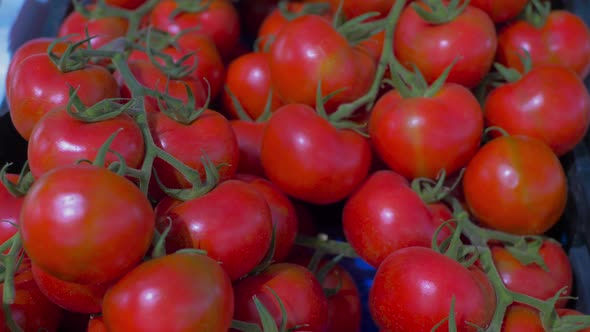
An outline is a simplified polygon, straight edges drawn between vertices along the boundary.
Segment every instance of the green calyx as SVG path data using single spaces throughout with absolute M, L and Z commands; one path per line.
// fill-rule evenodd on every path
M 414 65 L 414 71 L 412 72 L 403 67 L 395 58 L 390 64 L 390 70 L 392 74 L 392 78 L 391 83 L 395 89 L 399 91 L 400 95 L 405 98 L 421 98 L 419 97 L 429 98 L 436 95 L 444 85 L 453 67 L 458 60 L 458 58 L 456 58 L 431 85 L 429 85 L 419 69 Z
M 278 2 L 277 7 L 281 14 L 286 20 L 291 21 L 299 17 L 306 15 L 323 15 L 327 14 L 330 10 L 330 4 L 326 2 L 322 2 L 304 3 L 302 6 L 300 11 L 294 12 L 289 9 L 289 0 L 282 0 Z
M 8 170 L 12 163 L 8 163 L 3 166 L 0 170 L 0 179 L 2 183 L 9 193 L 15 197 L 24 197 L 35 180 L 30 171 L 29 164 L 27 160 L 23 166 L 20 172 L 17 182 L 15 183 L 9 180 L 7 177 Z
M 420 2 L 413 2 L 411 5 L 414 10 L 422 19 L 431 24 L 438 25 L 448 23 L 452 21 L 462 14 L 469 4 L 470 0 L 451 0 L 447 5 L 441 0 L 424 0 Z
M 185 13 L 191 13 L 193 14 L 202 12 L 207 10 L 213 2 L 213 0 L 175 0 L 176 7 L 171 13 L 169 18 L 172 19 L 176 18 L 179 15 Z
M 548 18 L 551 13 L 552 9 L 551 5 L 551 1 L 541 0 L 530 0 L 521 15 L 521 18 L 528 22 L 533 26 L 538 29 L 543 28 L 546 24 Z

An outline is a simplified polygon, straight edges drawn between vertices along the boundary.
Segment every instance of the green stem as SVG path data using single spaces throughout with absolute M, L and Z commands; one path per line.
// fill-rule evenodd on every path
M 14 281 L 19 259 L 17 259 L 22 248 L 22 243 L 20 233 L 18 232 L 7 241 L 11 244 L 9 253 L 5 256 L 1 257 L 5 268 L 4 274 L 2 300 L 3 298 L 3 307 L 6 323 L 11 332 L 23 332 L 23 330 L 13 318 L 10 305 L 14 303 L 16 294 L 15 285 Z
M 343 257 L 352 258 L 358 258 L 358 256 L 352 247 L 348 243 L 339 241 L 329 240 L 324 238 L 312 237 L 298 234 L 294 244 L 304 247 L 319 250 L 321 250 L 327 254 L 334 255 L 343 255 Z

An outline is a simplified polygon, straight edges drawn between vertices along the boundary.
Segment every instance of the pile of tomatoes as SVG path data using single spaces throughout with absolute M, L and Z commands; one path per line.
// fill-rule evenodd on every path
M 77 0 L 55 37 L 34 38 L 18 48 L 11 61 L 5 87 L 11 120 L 27 144 L 28 161 L 20 173 L 6 165 L 0 174 L 4 185 L 0 189 L 0 246 L 3 250 L 1 331 L 207 331 L 261 331 L 360 332 L 364 305 L 381 332 L 463 331 L 590 331 L 590 317 L 572 309 L 572 269 L 562 245 L 545 235 L 564 214 L 568 194 L 566 177 L 559 159 L 584 139 L 590 123 L 590 95 L 582 82 L 590 71 L 590 31 L 581 19 L 542 0 L 472 1 L 332 0 L 317 1 L 143 0 L 100 0 L 86 5 Z M 340 260 L 357 256 L 376 269 L 367 303 L 361 303 L 359 288 Z M 335 241 L 319 231 L 324 221 L 312 212 L 323 206 L 335 206 L 345 241 Z M 241 37 L 256 34 L 252 43 Z

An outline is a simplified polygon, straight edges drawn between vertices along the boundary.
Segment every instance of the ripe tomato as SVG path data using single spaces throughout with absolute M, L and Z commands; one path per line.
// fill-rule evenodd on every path
M 104 67 L 93 65 L 87 65 L 84 69 L 62 73 L 52 62 L 47 54 L 36 54 L 28 57 L 20 62 L 11 76 L 11 80 L 8 84 L 11 93 L 9 106 L 11 119 L 16 129 L 23 138 L 28 140 L 34 126 L 44 114 L 54 108 L 65 106 L 69 99 L 69 86 L 79 88 L 77 94 L 85 105 L 90 106 L 104 99 L 119 97 L 118 87 L 117 83 L 109 71 Z
M 478 331 L 473 325 L 485 328 L 491 322 L 496 305 L 496 297 L 492 286 L 484 273 L 476 267 L 466 268 L 456 261 L 429 248 L 417 247 L 407 247 L 394 252 L 386 258 L 377 270 L 369 295 L 369 307 L 373 318 L 380 328 L 387 331 L 406 332 L 430 332 L 435 325 L 449 316 L 451 301 L 455 297 L 455 314 L 458 331 Z M 447 325 L 443 324 L 437 331 L 448 331 Z
M 519 55 L 523 55 L 523 49 L 530 54 L 533 66 L 544 64 L 553 64 L 566 67 L 577 73 L 581 78 L 585 78 L 590 71 L 590 30 L 581 18 L 570 12 L 561 10 L 554 10 L 549 15 L 543 27 L 537 28 L 525 20 L 519 20 L 501 29 L 498 34 L 498 41 L 497 60 L 506 66 L 517 69 L 522 72 L 523 65 Z
M 34 280 L 43 294 L 51 301 L 57 305 L 71 312 L 84 313 L 90 314 L 93 313 L 100 313 L 102 310 L 102 304 L 103 298 L 107 290 L 111 285 L 111 283 L 93 284 L 80 284 L 64 281 L 54 277 L 44 271 L 35 265 L 32 265 L 32 272 Z
M 87 123 L 78 120 L 69 115 L 64 108 L 56 108 L 42 117 L 33 130 L 28 145 L 28 161 L 33 175 L 36 179 L 48 171 L 57 167 L 72 164 L 81 159 L 94 160 L 100 148 L 115 131 L 122 129 L 112 143 L 110 149 L 119 153 L 124 159 L 128 167 L 140 168 L 144 154 L 144 143 L 141 130 L 132 117 L 126 114 L 122 114 L 114 118 L 103 121 Z M 109 153 L 106 160 L 107 164 L 118 161 L 118 157 L 114 153 Z
M 86 332 L 107 332 L 102 316 L 91 316 L 88 322 L 88 324 Z
M 47 299 L 39 289 L 33 278 L 30 261 L 26 256 L 21 263 L 14 279 L 15 295 L 14 303 L 10 305 L 12 317 L 19 326 L 25 331 L 37 331 L 41 330 L 49 332 L 56 332 L 63 314 L 62 309 Z M 7 325 L 4 310 L 0 310 L 0 332 L 9 332 L 11 331 Z M 0 291 L 3 291 L 4 283 L 0 284 Z
M 314 109 L 309 106 L 300 104 L 288 104 L 278 109 L 273 115 L 267 124 L 263 138 L 261 152 L 261 161 L 267 177 L 288 195 L 306 202 L 317 204 L 325 204 L 334 203 L 344 199 L 364 180 L 368 173 L 371 162 L 372 153 L 367 139 L 351 130 L 336 129 L 328 121 L 317 114 Z
M 483 146 L 477 153 L 466 168 L 463 180 L 463 186 L 466 202 L 474 216 L 485 226 L 502 231 L 522 235 L 541 235 L 557 222 L 565 208 L 567 196 L 566 178 L 559 160 L 546 144 L 536 139 L 522 136 L 503 136 L 494 139 Z
M 219 264 L 214 260 L 204 255 L 196 254 L 183 254 L 177 253 L 153 259 L 143 263 L 129 273 L 114 285 L 106 294 L 103 305 L 103 321 L 109 332 L 155 332 L 166 331 L 170 332 L 191 331 L 225 332 L 229 329 L 232 318 L 234 301 L 231 282 Z
M 379 15 L 374 18 L 382 18 L 386 16 L 394 5 L 396 0 L 366 0 L 362 1 L 354 0 L 329 0 L 328 2 L 331 4 L 332 8 L 337 8 L 342 2 L 342 9 L 343 13 L 347 19 L 351 19 L 364 14 L 369 13 L 378 13 Z M 322 0 L 316 2 L 324 2 Z
M 22 207 L 24 199 L 24 197 L 17 197 L 11 194 L 5 186 L 0 183 L 0 244 L 4 243 L 14 235 L 16 234 L 19 222 Z M 10 181 L 14 183 L 18 182 L 19 175 L 15 174 L 6 174 L 6 178 Z
M 486 120 L 489 126 L 496 126 L 502 128 L 512 135 L 522 135 L 534 137 L 543 141 L 559 156 L 563 155 L 572 150 L 584 137 L 590 123 L 590 95 L 582 80 L 573 72 L 563 67 L 552 65 L 541 65 L 534 68 L 519 80 L 499 87 L 491 91 L 487 97 L 484 106 Z
M 328 320 L 328 304 L 321 285 L 311 271 L 299 265 L 290 263 L 279 263 L 272 265 L 260 274 L 243 279 L 234 285 L 235 305 L 234 319 L 260 324 L 259 314 L 253 300 L 253 296 L 257 297 L 273 317 L 277 325 L 281 327 L 282 317 L 278 300 L 272 292 L 274 291 L 286 309 L 286 328 L 292 331 L 319 332 L 326 331 Z M 301 328 L 294 329 L 297 325 Z
M 220 262 L 232 281 L 234 281 L 252 271 L 262 260 L 269 249 L 272 233 L 272 218 L 271 211 L 267 202 L 254 186 L 238 180 L 228 180 L 221 183 L 211 191 L 203 196 L 174 205 L 157 218 L 158 229 L 162 231 L 171 223 L 171 228 L 166 240 L 166 246 L 167 252 L 173 252 L 185 248 L 192 248 L 205 250 L 209 256 Z
M 452 62 L 457 60 L 452 69 L 447 81 L 464 85 L 469 88 L 475 87 L 487 74 L 492 66 L 497 46 L 496 32 L 494 23 L 488 15 L 480 9 L 472 6 L 467 6 L 463 12 L 450 22 L 441 24 L 431 24 L 419 16 L 412 6 L 406 6 L 401 15 L 394 35 L 395 54 L 401 63 L 408 68 L 415 64 L 429 83 L 435 81 Z M 416 1 L 415 3 L 426 9 L 427 8 L 423 1 Z
M 264 131 L 266 123 L 238 120 L 230 120 L 230 123 L 235 134 L 238 146 L 240 152 L 237 172 L 242 173 L 256 175 L 263 177 L 265 177 L 264 169 L 261 164 L 261 149 Z
M 112 6 L 114 6 L 121 7 L 127 9 L 134 9 L 138 7 L 143 4 L 146 0 L 105 0 L 105 4 L 106 3 Z
M 496 23 L 502 23 L 510 20 L 517 17 L 525 8 L 529 1 L 527 0 L 471 0 L 469 4 L 475 7 L 477 7 L 485 11 L 492 19 Z
M 76 42 L 88 38 L 86 33 L 92 38 L 90 42 L 93 49 L 97 49 L 120 37 L 125 37 L 129 24 L 126 18 L 118 17 L 105 17 L 93 19 L 89 19 L 85 17 L 77 11 L 72 11 L 61 23 L 58 33 L 58 37 L 64 37 L 72 34 L 71 40 Z M 90 5 L 87 9 L 93 10 L 96 6 Z
M 149 246 L 153 237 L 155 216 L 149 201 L 143 193 L 130 181 L 104 168 L 83 164 L 58 167 L 46 173 L 35 181 L 24 200 L 21 218 L 21 235 L 24 248 L 33 263 L 51 275 L 62 280 L 77 283 L 104 283 L 120 277 L 140 262 Z
M 237 99 L 244 110 L 253 120 L 257 119 L 264 111 L 272 87 L 270 73 L 269 57 L 267 53 L 256 53 L 252 52 L 234 59 L 228 66 L 225 84 Z M 224 90 L 222 93 L 222 99 L 223 109 L 228 116 L 235 119 L 240 118 L 230 95 Z M 271 106 L 271 111 L 276 110 L 282 104 L 277 94 L 273 92 Z
M 434 216 L 426 205 L 410 187 L 407 181 L 401 176 L 392 171 L 384 170 L 374 173 L 350 196 L 343 209 L 342 218 L 344 233 L 347 240 L 358 255 L 372 266 L 377 267 L 393 252 L 405 247 L 414 246 L 430 247 L 433 235 L 442 222 Z M 441 240 L 449 234 L 443 231 L 439 234 Z
M 326 110 L 331 113 L 341 104 L 354 101 L 365 94 L 369 89 L 375 76 L 376 64 L 372 57 L 360 47 L 352 46 L 347 39 L 336 31 L 328 19 L 315 15 L 304 15 L 286 23 L 276 37 L 270 48 L 270 68 L 273 90 L 284 103 L 300 103 L 312 106 L 316 105 L 317 86 L 321 82 L 322 95 L 326 96 L 339 90 L 326 104 Z
M 539 314 L 535 309 L 521 304 L 513 304 L 508 307 L 503 323 L 502 332 L 544 332 L 546 331 L 542 324 Z M 558 315 L 561 317 L 572 315 L 581 315 L 583 314 L 575 310 L 562 308 L 557 310 Z M 577 330 L 580 332 L 590 332 L 590 328 L 585 328 L 587 329 Z
M 545 240 L 539 252 L 549 271 L 544 270 L 541 266 L 534 264 L 524 265 L 506 249 L 500 246 L 494 246 L 491 248 L 494 261 L 499 273 L 508 289 L 543 300 L 547 300 L 554 297 L 561 288 L 567 287 L 567 290 L 560 295 L 566 297 L 571 294 L 573 281 L 573 272 L 566 253 L 562 247 L 555 241 Z M 556 303 L 556 307 L 565 307 L 569 299 L 562 299 Z
M 378 100 L 369 119 L 369 132 L 374 149 L 385 163 L 393 170 L 410 179 L 421 177 L 435 178 L 443 168 L 447 174 L 452 174 L 467 164 L 479 147 L 483 130 L 483 116 L 478 101 L 468 89 L 458 84 L 446 83 L 434 97 L 403 98 L 397 90 L 389 91 Z
M 215 44 L 222 58 L 227 59 L 232 50 L 237 46 L 240 34 L 240 24 L 238 12 L 230 0 L 217 0 L 207 1 L 205 6 L 199 12 L 183 12 L 175 16 L 171 15 L 181 1 L 173 0 L 162 0 L 151 10 L 150 20 L 154 27 L 167 32 L 173 35 L 176 35 L 190 28 L 200 27 L 197 33 L 203 34 L 211 38 Z

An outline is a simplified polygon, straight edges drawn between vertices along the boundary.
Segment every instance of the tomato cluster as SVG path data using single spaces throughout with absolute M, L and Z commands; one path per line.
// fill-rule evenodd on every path
M 11 119 L 19 134 L 27 141 L 27 163 L 18 175 L 7 164 L 1 171 L 0 199 L 3 309 L 0 313 L 0 331 L 260 331 L 361 332 L 362 308 L 367 305 L 372 319 L 382 332 L 463 331 L 590 331 L 590 317 L 570 308 L 573 283 L 572 269 L 564 248 L 546 235 L 559 221 L 567 205 L 567 180 L 560 159 L 584 139 L 590 124 L 590 95 L 583 82 L 590 70 L 590 30 L 581 19 L 542 0 L 519 1 L 371 0 L 303 1 L 157 0 L 103 0 L 88 4 L 77 1 L 56 35 L 27 41 L 14 53 L 7 76 L 6 93 Z M 362 303 L 358 285 L 340 261 L 357 257 L 376 269 L 367 303 Z M 312 211 L 333 205 L 344 241 L 330 239 L 321 231 L 326 222 Z M 258 37 L 251 43 L 239 38 L 250 33 Z

